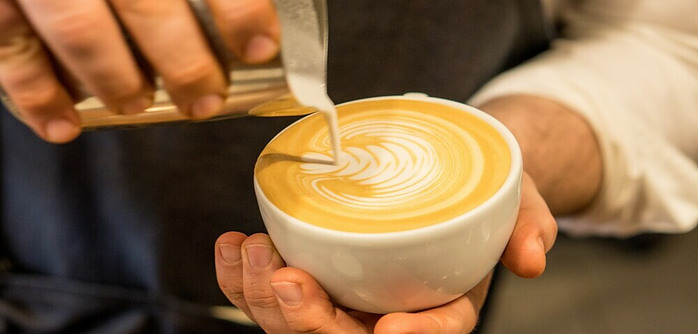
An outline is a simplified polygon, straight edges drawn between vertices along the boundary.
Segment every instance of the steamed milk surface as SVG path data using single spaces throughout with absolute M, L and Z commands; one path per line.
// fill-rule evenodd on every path
M 408 230 L 439 223 L 458 216 L 481 204 L 495 193 L 503 183 L 510 169 L 510 154 L 505 141 L 493 127 L 473 115 L 458 109 L 429 102 L 396 99 L 353 103 L 338 108 L 340 140 L 343 151 L 337 162 L 333 164 L 333 148 L 325 119 L 319 114 L 310 116 L 286 129 L 271 141 L 261 154 L 255 169 L 256 178 L 266 197 L 281 210 L 302 221 L 327 228 L 345 231 L 372 233 Z

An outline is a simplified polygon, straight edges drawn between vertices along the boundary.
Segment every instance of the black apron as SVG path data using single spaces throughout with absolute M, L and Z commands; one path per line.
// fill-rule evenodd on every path
M 211 317 L 210 306 L 229 304 L 216 285 L 212 246 L 219 235 L 231 229 L 249 233 L 264 231 L 252 189 L 252 170 L 257 155 L 269 139 L 294 119 L 265 119 L 251 118 L 120 131 L 89 132 L 67 145 L 46 144 L 3 110 L 0 128 L 0 333 L 255 333 L 260 330 Z M 495 75 L 546 48 L 548 39 L 539 2 L 532 0 L 483 0 L 461 1 L 428 0 L 340 1 L 329 0 L 330 46 L 328 88 L 336 103 L 365 97 L 420 92 L 461 102 Z

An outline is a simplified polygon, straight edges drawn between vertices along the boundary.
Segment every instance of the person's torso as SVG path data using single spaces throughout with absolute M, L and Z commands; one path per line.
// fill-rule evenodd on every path
M 5 111 L 0 124 L 1 199 L 0 246 L 0 323 L 0 327 L 53 331 L 73 329 L 78 332 L 216 332 L 230 326 L 210 319 L 210 331 L 200 324 L 209 305 L 228 303 L 216 286 L 212 252 L 215 239 L 226 230 L 237 230 L 249 233 L 263 231 L 252 188 L 252 171 L 256 157 L 267 141 L 293 119 L 251 118 L 120 131 L 89 132 L 67 145 L 53 145 L 42 142 Z M 536 1 L 475 0 L 471 1 L 379 1 L 329 1 L 330 30 L 328 84 L 329 94 L 337 103 L 372 96 L 417 92 L 463 101 L 492 76 L 544 49 L 546 41 L 541 11 Z M 119 318 L 115 327 L 101 326 Z

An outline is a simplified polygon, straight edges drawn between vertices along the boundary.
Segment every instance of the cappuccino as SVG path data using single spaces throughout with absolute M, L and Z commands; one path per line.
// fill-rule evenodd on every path
M 395 232 L 415 229 L 447 221 L 460 216 L 485 202 L 496 193 L 510 173 L 511 155 L 507 142 L 495 128 L 479 117 L 461 109 L 442 104 L 425 101 L 395 98 L 389 99 L 360 101 L 342 105 L 337 108 L 341 148 L 342 152 L 335 152 L 325 120 L 321 114 L 308 116 L 288 127 L 273 139 L 262 152 L 255 167 L 255 178 L 259 188 L 272 204 L 290 216 L 303 222 L 334 230 L 365 233 Z

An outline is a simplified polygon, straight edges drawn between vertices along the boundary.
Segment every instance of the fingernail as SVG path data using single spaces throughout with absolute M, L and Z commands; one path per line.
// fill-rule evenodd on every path
M 252 63 L 257 63 L 267 61 L 273 58 L 277 53 L 279 48 L 278 43 L 269 37 L 265 35 L 257 35 L 248 41 L 245 50 L 245 61 Z
M 152 103 L 150 99 L 146 98 L 140 98 L 127 104 L 120 109 L 123 114 L 132 115 L 141 113 L 147 109 Z
M 218 113 L 222 109 L 223 103 L 223 98 L 219 95 L 215 94 L 211 94 L 203 97 L 199 99 L 193 103 L 191 111 L 194 118 L 199 119 L 203 119 L 211 117 Z
M 541 248 L 543 252 L 546 252 L 546 248 L 542 237 L 539 237 L 537 240 L 540 245 Z
M 74 139 L 80 132 L 80 127 L 76 124 L 70 120 L 63 118 L 58 118 L 50 121 L 45 125 L 45 129 L 47 140 L 51 142 L 60 143 L 68 141 Z
M 274 283 L 270 283 L 277 297 L 285 304 L 291 306 L 297 305 L 301 303 L 302 299 L 302 291 L 300 285 L 296 283 L 292 282 L 278 282 Z
M 233 265 L 238 263 L 241 259 L 241 253 L 240 246 L 229 244 L 219 244 L 219 249 L 223 260 L 226 264 Z
M 264 268 L 268 266 L 271 261 L 273 252 L 271 247 L 264 245 L 250 245 L 246 247 L 247 255 L 249 264 L 254 268 Z

